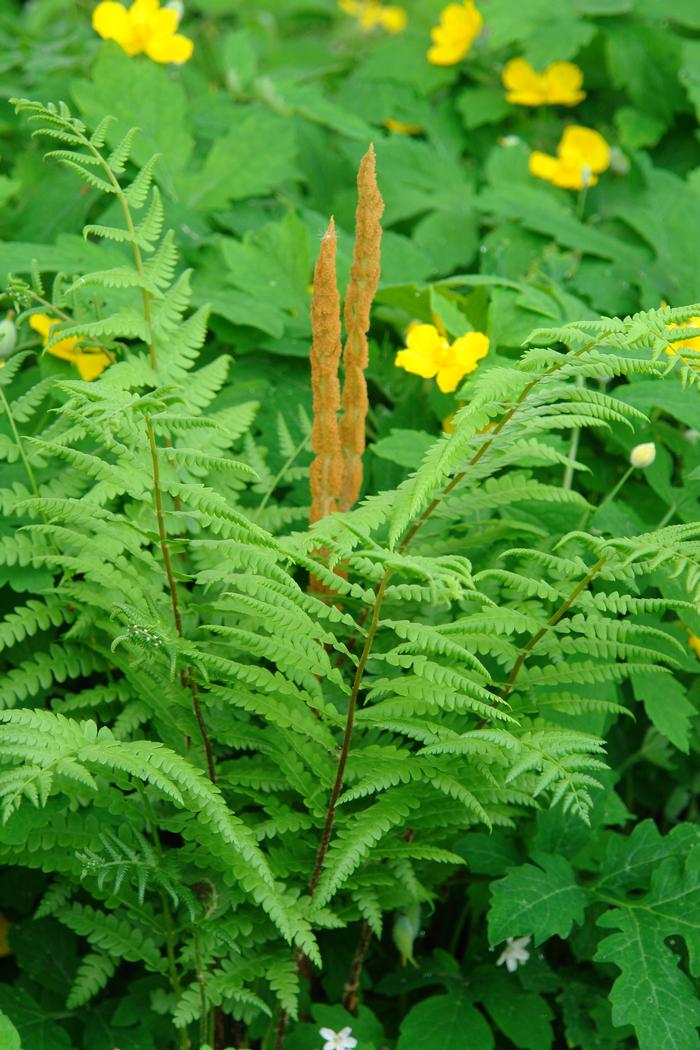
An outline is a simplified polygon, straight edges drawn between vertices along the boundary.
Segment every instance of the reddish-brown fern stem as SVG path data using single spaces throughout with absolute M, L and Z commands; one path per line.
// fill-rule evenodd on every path
M 606 558 L 600 558 L 580 582 L 576 586 L 562 604 L 548 620 L 546 624 L 534 634 L 523 648 L 499 696 L 499 700 L 504 701 L 513 690 L 518 676 L 529 656 L 539 643 L 560 620 L 579 596 L 593 580 L 605 563 Z
M 372 618 L 366 637 L 365 643 L 355 673 L 349 699 L 343 740 L 335 778 L 327 809 L 321 841 L 317 853 L 315 865 L 309 884 L 309 895 L 313 896 L 317 886 L 328 849 L 336 812 L 337 802 L 342 788 L 354 723 L 354 717 L 358 695 L 361 687 L 365 669 L 378 627 L 384 595 L 391 574 L 387 570 L 378 587 L 374 604 Z
M 314 897 L 330 842 L 338 800 L 342 787 L 351 741 L 356 706 L 366 666 L 378 626 L 385 590 L 389 582 L 391 573 L 387 571 L 377 589 L 372 618 L 355 674 L 348 703 L 344 735 L 335 778 L 328 805 L 321 839 L 317 852 L 314 868 L 309 883 L 309 896 Z M 283 1050 L 289 1013 L 283 1009 L 280 1014 L 276 1036 L 275 1050 Z M 299 967 L 302 956 L 298 950 L 295 954 L 295 960 Z
M 160 482 L 160 472 L 155 434 L 151 420 L 147 415 L 145 419 L 151 456 L 155 507 L 161 553 L 167 579 L 174 623 L 178 637 L 183 638 L 183 630 L 176 584 L 172 569 L 168 539 L 164 518 Z M 202 711 L 197 684 L 191 667 L 186 667 L 182 673 L 181 680 L 191 693 L 193 710 L 197 722 L 205 753 L 208 773 L 211 782 L 215 782 L 216 778 L 212 748 Z
M 363 920 L 360 936 L 352 962 L 348 978 L 344 988 L 342 1004 L 349 1012 L 354 1012 L 358 1004 L 358 990 L 364 962 L 372 936 L 372 930 L 367 922 Z
M 334 221 L 332 217 L 323 238 L 314 273 L 313 295 L 311 307 L 312 341 L 310 358 L 313 407 L 312 448 L 316 455 L 311 465 L 311 505 L 310 520 L 312 524 L 337 510 L 342 481 L 342 457 L 337 416 L 340 405 L 340 390 L 338 372 L 341 350 L 340 299 L 337 284 L 335 263 L 336 255 L 336 235 Z
M 365 427 L 368 408 L 368 399 L 365 372 L 369 362 L 369 350 L 367 336 L 370 325 L 370 311 L 380 276 L 380 260 L 382 229 L 380 220 L 384 210 L 384 204 L 376 181 L 376 162 L 374 149 L 372 144 L 360 163 L 357 177 L 358 197 L 355 226 L 355 242 L 349 283 L 344 305 L 345 341 L 343 356 L 344 374 L 342 397 L 342 414 L 339 426 L 343 460 L 343 477 L 339 508 L 346 512 L 355 504 L 361 492 L 365 443 Z

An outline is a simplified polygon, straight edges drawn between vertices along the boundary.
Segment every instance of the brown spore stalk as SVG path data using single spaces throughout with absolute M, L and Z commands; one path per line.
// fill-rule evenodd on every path
M 342 395 L 342 414 L 339 427 L 343 461 L 342 483 L 338 508 L 346 512 L 355 504 L 361 491 L 363 472 L 363 456 L 365 448 L 365 426 L 368 407 L 368 399 L 365 372 L 369 362 L 369 350 L 367 336 L 370 324 L 370 311 L 380 277 L 381 221 L 384 205 L 376 180 L 376 159 L 374 149 L 371 144 L 360 164 L 357 177 L 358 201 L 356 210 L 355 241 L 349 283 L 344 306 L 344 317 L 346 338 L 343 353 L 344 379 Z
M 310 522 L 314 523 L 337 510 L 343 483 L 343 460 L 338 422 L 338 413 L 340 406 L 340 388 L 338 373 L 342 346 L 341 339 L 340 300 L 336 275 L 336 235 L 334 221 L 332 217 L 324 234 L 314 272 L 313 293 L 311 308 L 312 342 L 310 357 L 313 400 L 312 448 L 316 455 L 310 467 L 311 507 Z

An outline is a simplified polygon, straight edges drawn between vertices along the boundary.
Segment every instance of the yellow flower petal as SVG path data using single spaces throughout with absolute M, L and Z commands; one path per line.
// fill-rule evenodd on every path
M 446 339 L 442 337 L 433 325 L 425 324 L 413 324 L 408 328 L 407 339 L 407 348 L 398 353 L 395 361 L 395 365 L 424 378 L 431 378 L 435 376 L 442 365 L 449 350 L 449 345 Z
M 554 104 L 574 105 L 586 98 L 586 93 L 582 91 L 583 75 L 581 69 L 571 62 L 554 62 L 544 70 L 542 76 L 545 86 L 545 94 L 549 103 Z
M 81 377 L 84 381 L 91 381 L 98 377 L 111 363 L 110 359 L 105 352 L 96 349 L 91 352 L 77 351 L 74 356 L 74 362 L 77 366 Z
M 152 19 L 158 15 L 160 6 L 160 0 L 134 0 L 129 9 L 129 17 L 136 23 L 142 23 L 146 24 L 150 23 Z
M 557 176 L 560 168 L 560 163 L 559 159 L 550 155 L 534 149 L 530 154 L 528 164 L 529 172 L 535 176 L 553 182 Z
M 440 390 L 444 393 L 450 393 L 454 392 L 465 374 L 466 374 L 461 365 L 457 364 L 450 364 L 442 367 L 437 374 L 437 384 Z
M 170 63 L 181 64 L 189 60 L 194 50 L 193 41 L 181 34 L 174 34 L 167 36 L 155 36 L 150 38 L 146 44 L 145 51 L 148 57 L 159 63 Z
M 698 336 L 674 342 L 672 348 L 667 349 L 667 353 L 673 353 L 679 348 L 684 348 L 691 349 L 695 351 L 700 351 L 700 337 Z M 676 325 L 674 322 L 668 325 L 668 329 L 679 328 L 700 328 L 700 317 L 694 316 L 682 325 Z
M 464 0 L 463 4 L 454 3 L 448 4 L 441 13 L 439 25 L 431 30 L 432 45 L 427 52 L 428 61 L 435 65 L 450 65 L 458 63 L 468 52 L 483 26 L 483 19 L 472 0 Z
M 425 354 L 438 354 L 447 350 L 448 346 L 447 339 L 441 335 L 435 325 L 418 323 L 410 326 L 407 336 L 407 347 Z
M 383 8 L 381 19 L 381 24 L 385 30 L 393 34 L 398 34 L 405 30 L 407 23 L 407 15 L 404 9 L 396 5 L 390 5 Z
M 455 363 L 465 368 L 464 375 L 476 369 L 478 361 L 486 356 L 489 351 L 490 341 L 484 333 L 478 332 L 471 332 L 457 339 L 452 345 L 451 350 L 454 357 Z
M 92 25 L 96 32 L 105 39 L 110 39 L 118 43 L 127 54 L 136 55 L 143 50 L 140 35 L 135 30 L 131 15 L 122 4 L 108 1 L 100 3 L 93 13 Z
M 598 173 L 606 170 L 610 163 L 610 148 L 605 139 L 597 131 L 580 126 L 570 125 L 565 130 L 557 150 L 558 156 L 563 160 L 584 165 L 594 173 Z
M 40 335 L 45 343 L 48 339 L 48 337 L 51 327 L 58 322 L 48 315 L 42 314 L 32 314 L 29 319 L 29 326 Z
M 60 340 L 48 349 L 47 353 L 58 358 L 74 363 L 76 362 L 77 352 L 75 348 L 78 341 L 78 337 L 68 337 L 68 338 Z
M 688 641 L 689 646 L 695 653 L 700 659 L 700 638 L 691 632 Z
M 402 368 L 411 374 L 415 374 L 425 378 L 432 378 L 437 374 L 438 368 L 435 359 L 421 351 L 407 348 L 402 350 L 397 353 L 394 366 Z
M 509 102 L 522 105 L 542 105 L 541 79 L 535 72 L 527 61 L 523 58 L 516 58 L 509 61 L 504 68 L 502 74 L 502 81 L 507 93 L 506 97 Z

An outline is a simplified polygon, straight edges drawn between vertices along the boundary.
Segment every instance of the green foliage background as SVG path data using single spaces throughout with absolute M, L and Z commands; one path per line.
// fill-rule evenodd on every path
M 131 266 L 128 244 L 81 235 L 85 223 L 121 228 L 119 202 L 50 161 L 6 101 L 0 111 L 0 281 L 41 273 L 44 296 L 76 317 L 76 332 L 106 342 L 121 360 L 92 385 L 47 353 L 25 322 L 0 377 L 42 492 L 34 500 L 7 412 L 2 416 L 1 706 L 7 710 L 2 793 L 10 800 L 0 838 L 0 907 L 12 924 L 0 991 L 0 1046 L 9 1050 L 155 1050 L 204 1042 L 199 974 L 208 972 L 207 1015 L 220 1008 L 231 1045 L 273 1047 L 279 1007 L 290 1011 L 287 1050 L 315 1050 L 321 1025 L 351 1025 L 361 1050 L 488 1047 L 683 1050 L 699 1046 L 698 660 L 686 640 L 700 629 L 696 585 L 700 409 L 693 367 L 664 355 L 673 308 L 700 299 L 700 9 L 694 0 L 481 0 L 486 30 L 462 64 L 433 68 L 424 56 L 441 3 L 408 0 L 406 33 L 366 35 L 329 0 L 191 0 L 182 29 L 196 41 L 195 59 L 178 70 L 128 56 L 90 30 L 91 2 L 0 0 L 0 94 L 67 103 L 92 132 L 107 113 L 106 154 L 137 124 L 125 185 L 158 153 L 147 210 L 156 229 L 160 372 L 154 377 L 140 341 L 139 280 L 123 272 L 119 287 L 104 272 Z M 308 370 L 310 281 L 320 236 L 332 212 L 338 225 L 341 285 L 350 267 L 357 162 L 373 140 L 385 203 L 382 281 L 373 314 L 365 505 L 349 520 L 306 533 L 311 399 Z M 350 762 L 345 805 L 316 902 L 305 894 L 332 778 L 348 687 L 338 669 L 387 566 L 395 573 L 364 698 L 362 734 Z M 528 415 L 513 440 L 532 442 L 466 480 L 408 553 L 391 546 L 516 396 L 554 363 L 565 371 L 546 389 L 552 429 Z M 438 317 L 453 338 L 472 328 L 489 333 L 492 351 L 454 396 L 393 366 L 408 323 Z M 584 196 L 556 188 L 528 175 L 529 149 L 552 151 L 569 121 L 597 129 L 614 148 L 614 164 Z M 575 110 L 509 106 L 499 78 L 504 61 L 523 54 L 534 64 L 575 60 L 589 96 Z M 187 603 L 185 641 L 172 632 L 152 510 L 144 415 L 175 448 L 163 471 L 174 557 Z M 527 667 L 511 702 L 517 728 L 478 707 L 489 685 L 502 686 L 522 647 L 603 553 L 612 565 Z M 177 676 L 194 666 L 212 719 L 223 794 L 209 788 L 190 707 Z M 305 573 L 317 565 L 319 539 L 351 572 L 338 614 L 305 592 Z M 339 1006 L 363 921 L 374 931 L 354 1016 Z M 657 460 L 596 510 L 624 474 L 632 446 L 655 441 Z M 512 975 L 494 964 L 507 937 L 532 936 L 529 961 Z M 573 490 L 561 488 L 572 428 L 582 430 Z M 312 983 L 298 980 L 289 943 L 319 962 Z M 410 677 L 384 717 L 371 706 Z M 439 440 L 444 419 L 463 404 L 453 437 Z M 421 126 L 417 136 L 388 132 L 387 119 Z M 584 352 L 578 371 L 547 347 Z M 183 983 L 168 978 L 170 947 Z M 431 708 L 438 688 L 452 701 Z

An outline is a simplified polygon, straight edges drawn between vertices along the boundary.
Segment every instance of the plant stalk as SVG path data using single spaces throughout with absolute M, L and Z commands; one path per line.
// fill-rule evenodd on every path
M 175 578 L 173 574 L 163 511 L 158 458 L 154 431 L 150 416 L 145 417 L 152 464 L 155 506 L 160 546 L 169 589 L 173 619 L 178 637 L 183 638 L 183 631 Z M 216 782 L 216 776 L 211 743 L 203 716 L 197 684 L 191 667 L 187 667 L 182 674 L 183 685 L 191 691 L 193 710 L 198 726 L 206 757 L 208 775 L 212 782 Z

